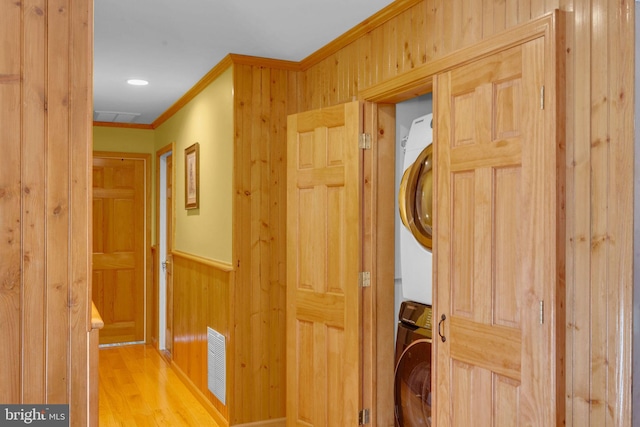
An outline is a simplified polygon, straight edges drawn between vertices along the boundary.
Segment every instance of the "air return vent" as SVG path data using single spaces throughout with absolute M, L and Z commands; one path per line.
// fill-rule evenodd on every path
M 109 111 L 94 111 L 94 121 L 103 122 L 133 123 L 142 114 L 138 113 L 119 112 Z
M 208 388 L 218 399 L 222 404 L 226 404 L 225 400 L 226 396 L 226 344 L 224 336 L 211 328 L 207 327 L 208 337 Z

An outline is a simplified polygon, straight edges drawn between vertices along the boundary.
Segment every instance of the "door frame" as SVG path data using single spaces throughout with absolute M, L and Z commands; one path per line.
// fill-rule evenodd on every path
M 388 286 L 394 283 L 394 216 L 389 219 L 384 216 L 395 195 L 395 153 L 388 151 L 395 149 L 395 104 L 432 92 L 434 76 L 450 69 L 539 37 L 552 35 L 559 38 L 561 12 L 553 11 L 539 18 L 497 34 L 466 48 L 461 49 L 434 61 L 426 63 L 398 76 L 364 89 L 358 93 L 358 100 L 365 102 L 365 132 L 372 135 L 372 151 L 365 155 L 365 172 L 371 174 L 368 181 L 373 189 L 371 204 L 378 207 L 366 221 L 364 236 L 370 238 L 365 240 L 364 259 L 364 268 L 367 272 L 367 259 L 378 261 L 368 268 L 379 270 L 376 275 L 372 270 L 371 281 L 372 287 L 365 291 L 363 298 L 363 406 L 372 408 L 371 421 L 373 425 L 387 425 L 394 412 L 393 382 L 394 372 L 389 373 L 389 366 L 394 366 L 394 346 L 384 343 L 393 343 L 394 331 L 389 325 L 394 325 L 394 286 Z M 564 379 L 560 377 L 564 364 L 560 362 L 564 357 L 562 345 L 557 348 L 557 391 L 561 397 L 564 392 Z M 565 324 L 563 315 L 559 312 L 555 323 L 559 331 Z M 564 306 L 565 296 L 558 292 L 556 306 Z M 558 414 L 562 413 L 561 407 L 563 403 L 561 398 L 557 403 L 559 407 Z M 548 42 L 557 42 L 550 36 Z M 437 107 L 434 100 L 434 114 Z
M 151 238 L 151 154 L 145 153 L 111 152 L 109 151 L 94 151 L 92 154 L 92 159 L 96 157 L 118 159 L 130 159 L 143 161 L 144 167 L 144 181 L 143 185 L 144 191 L 144 252 L 143 256 L 144 272 L 143 296 L 144 308 L 143 306 L 144 313 L 143 317 L 144 321 L 144 342 L 147 343 L 151 338 L 152 312 L 148 307 L 151 307 L 153 294 L 153 280 Z
M 166 327 L 166 288 L 165 277 L 162 270 L 162 259 L 164 255 L 163 249 L 166 245 L 166 223 L 162 221 L 162 212 L 166 212 L 164 203 L 167 197 L 162 197 L 164 190 L 163 186 L 165 181 L 162 178 L 164 172 L 166 175 L 166 158 L 169 154 L 175 155 L 175 142 L 171 142 L 160 149 L 156 153 L 156 170 L 155 189 L 156 196 L 155 205 L 156 221 L 155 236 L 157 259 L 157 265 L 154 266 L 154 273 L 157 277 L 154 302 L 154 333 L 155 342 L 157 349 L 162 351 L 166 349 L 165 335 Z M 175 210 L 175 157 L 174 158 L 173 179 L 172 191 L 173 213 Z M 171 218 L 165 220 L 170 220 L 172 224 L 172 234 L 175 234 L 175 212 Z M 173 235 L 171 241 L 173 242 Z

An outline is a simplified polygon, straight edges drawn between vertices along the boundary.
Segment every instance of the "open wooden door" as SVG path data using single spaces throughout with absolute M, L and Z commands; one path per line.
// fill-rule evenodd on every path
M 559 284 L 564 253 L 558 250 L 558 239 L 562 239 L 558 200 L 562 190 L 562 164 L 556 135 L 555 64 L 555 40 L 548 37 L 539 37 L 477 60 L 469 60 L 445 73 L 438 75 L 435 83 L 437 116 L 435 145 L 436 191 L 436 276 L 434 322 L 441 336 L 434 335 L 436 350 L 436 426 L 547 426 L 556 425 L 556 414 L 557 394 L 556 359 L 556 288 Z
M 287 426 L 357 426 L 361 395 L 360 316 L 361 294 L 359 282 L 362 242 L 361 151 L 358 147 L 358 139 L 361 128 L 361 105 L 357 102 L 298 114 L 288 117 L 287 221 Z

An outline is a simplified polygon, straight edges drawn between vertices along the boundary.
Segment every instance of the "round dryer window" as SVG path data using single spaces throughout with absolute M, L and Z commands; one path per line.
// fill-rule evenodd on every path
M 395 397 L 395 406 L 396 426 L 405 427 L 431 426 L 431 340 L 417 340 L 406 348 L 398 362 L 396 368 L 394 391 Z
M 413 235 L 422 246 L 430 250 L 432 249 L 432 225 L 433 215 L 432 211 L 433 179 L 433 167 L 432 144 L 430 144 L 420 153 L 412 166 L 407 168 L 404 173 L 401 182 L 399 192 L 399 198 L 400 216 L 404 225 Z

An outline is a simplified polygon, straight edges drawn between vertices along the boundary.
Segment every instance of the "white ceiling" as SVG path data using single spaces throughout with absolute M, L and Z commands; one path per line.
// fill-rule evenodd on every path
M 94 120 L 97 112 L 127 113 L 111 121 L 150 124 L 184 94 L 229 53 L 248 55 L 294 61 L 302 60 L 393 2 L 386 0 L 95 0 L 94 67 Z M 130 86 L 125 81 L 131 77 L 150 81 L 149 86 Z M 99 120 L 110 121 L 103 113 Z

